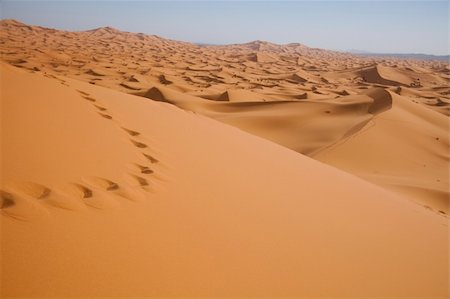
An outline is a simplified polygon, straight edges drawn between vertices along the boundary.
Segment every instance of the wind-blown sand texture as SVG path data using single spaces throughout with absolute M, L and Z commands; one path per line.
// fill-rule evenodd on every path
M 343 53 L 309 48 L 300 44 L 277 45 L 259 41 L 241 45 L 203 47 L 142 34 L 126 33 L 109 27 L 81 32 L 65 32 L 3 20 L 0 33 L 1 71 L 1 297 L 220 297 L 447 298 L 449 294 L 448 273 L 448 164 L 449 64 L 440 62 L 362 58 Z

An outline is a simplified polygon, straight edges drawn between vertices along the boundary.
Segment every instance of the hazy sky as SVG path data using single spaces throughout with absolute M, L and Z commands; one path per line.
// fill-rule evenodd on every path
M 448 0 L 442 1 L 281 1 L 143 1 L 136 2 L 128 1 L 10 1 L 0 0 L 1 18 L 13 18 L 29 24 L 68 30 L 85 30 L 103 26 L 110 26 L 127 31 L 154 34 L 169 38 L 194 42 L 221 44 L 246 42 L 259 39 L 279 43 L 299 42 L 314 47 L 341 50 L 355 49 L 375 52 L 408 53 L 449 54 L 449 7 Z

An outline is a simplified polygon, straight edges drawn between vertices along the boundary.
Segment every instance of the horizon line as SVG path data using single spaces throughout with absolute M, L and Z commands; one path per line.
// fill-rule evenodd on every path
M 438 57 L 442 58 L 446 57 L 450 57 L 450 51 L 445 54 L 441 54 L 418 52 L 375 52 L 363 49 L 334 49 L 311 46 L 298 41 L 294 41 L 283 43 L 273 42 L 275 41 L 257 39 L 244 42 L 218 43 L 201 42 L 197 41 L 176 39 L 146 32 L 126 31 L 114 26 L 108 25 L 88 29 L 76 30 L 71 30 L 54 27 L 49 27 L 41 25 L 26 23 L 20 20 L 12 18 L 4 18 L 0 17 L 0 22 L 5 21 L 13 21 L 29 26 L 39 27 L 61 31 L 74 32 L 83 32 L 106 28 L 111 28 L 124 33 L 143 34 L 150 36 L 154 36 L 168 40 L 190 43 L 199 46 L 220 46 L 243 45 L 256 42 L 264 42 L 280 46 L 284 46 L 292 44 L 299 44 L 312 49 L 318 49 L 337 52 L 347 53 L 358 56 L 383 55 L 421 55 Z M 208 0 L 167 0 L 174 2 L 184 2 L 189 1 L 202 2 Z M 245 0 L 243 1 L 254 2 L 265 1 L 269 2 L 274 0 Z M 325 2 L 333 2 L 340 1 L 342 0 L 318 0 Z M 446 2 L 441 0 L 430 0 L 430 2 Z M 213 2 L 219 2 L 224 0 L 213 0 Z M 394 0 L 401 2 L 410 0 Z M 111 1 L 109 0 L 100 0 L 100 2 L 105 1 Z M 146 1 L 144 0 L 131 0 L 134 1 Z M 300 0 L 301 2 L 305 1 L 306 2 L 310 0 Z M 157 2 L 161 0 L 149 0 Z M 361 0 L 367 2 L 373 0 Z M 229 0 L 232 1 L 242 1 L 240 0 Z M 358 1 L 356 0 L 345 0 L 348 1 Z M 382 1 L 392 1 L 390 0 L 379 0 Z M 293 2 L 297 0 L 289 0 Z M 415 0 L 420 1 L 422 0 Z

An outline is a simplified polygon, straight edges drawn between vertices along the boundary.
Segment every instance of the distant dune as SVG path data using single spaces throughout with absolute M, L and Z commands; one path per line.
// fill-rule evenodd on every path
M 365 57 L 307 47 L 301 44 L 278 45 L 262 41 L 234 45 L 202 46 L 139 33 L 131 33 L 108 27 L 75 33 L 27 25 L 13 20 L 0 21 L 1 119 L 1 260 L 0 297 L 83 297 L 165 297 L 418 298 L 446 298 L 449 294 L 448 274 L 449 152 L 450 76 L 448 62 Z

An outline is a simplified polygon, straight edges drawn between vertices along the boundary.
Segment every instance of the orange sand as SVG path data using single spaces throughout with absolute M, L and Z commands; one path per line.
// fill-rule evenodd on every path
M 1 268 L 1 297 L 215 297 L 448 298 L 448 258 L 448 63 L 364 58 L 292 44 L 280 46 L 264 42 L 206 48 L 142 34 L 125 33 L 109 27 L 85 32 L 67 32 L 24 25 L 14 20 L 1 21 L 0 41 L 1 63 Z

